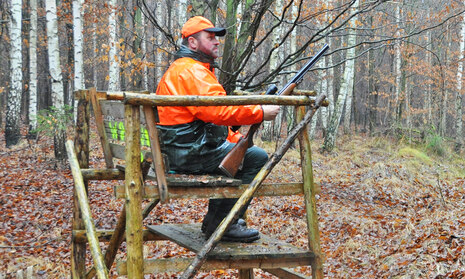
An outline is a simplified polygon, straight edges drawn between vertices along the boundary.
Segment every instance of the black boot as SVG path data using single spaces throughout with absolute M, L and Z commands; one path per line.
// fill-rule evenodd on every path
M 211 199 L 209 203 L 209 208 L 207 213 L 203 220 L 202 227 L 202 231 L 205 235 L 208 239 L 213 233 L 221 222 L 228 214 L 234 205 L 237 199 Z M 247 228 L 245 220 L 241 218 L 229 226 L 222 238 L 223 241 L 236 242 L 252 242 L 260 238 L 258 230 Z M 245 208 L 241 213 L 240 216 L 243 216 L 245 212 Z
M 204 218 L 203 223 L 202 221 L 201 231 L 205 233 L 208 223 L 211 222 L 212 219 L 208 217 L 211 217 L 206 215 Z M 245 220 L 241 218 L 239 218 L 238 220 L 237 218 L 236 224 L 238 224 L 238 225 L 246 228 L 247 226 L 247 224 Z
M 221 240 L 223 241 L 232 242 L 238 242 L 249 243 L 257 240 L 260 239 L 259 231 L 255 229 L 249 228 L 242 226 L 237 223 L 234 223 L 227 229 Z

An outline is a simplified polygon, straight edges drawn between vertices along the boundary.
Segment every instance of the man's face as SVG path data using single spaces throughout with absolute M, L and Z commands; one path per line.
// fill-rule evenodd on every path
M 218 48 L 219 42 L 216 38 L 215 33 L 211 32 L 204 31 L 200 31 L 196 39 L 195 37 L 196 42 L 194 42 L 193 46 L 194 50 L 203 52 L 204 53 L 214 58 L 216 58 L 219 56 L 219 52 Z

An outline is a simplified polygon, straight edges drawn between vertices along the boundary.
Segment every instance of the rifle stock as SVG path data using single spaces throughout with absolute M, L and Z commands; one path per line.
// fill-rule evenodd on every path
M 234 177 L 241 168 L 244 158 L 246 152 L 249 147 L 253 146 L 253 137 L 255 132 L 257 131 L 262 122 L 251 125 L 248 132 L 245 137 L 242 137 L 223 159 L 218 168 L 228 177 Z M 317 61 L 329 47 L 325 44 L 322 49 L 315 55 L 312 58 L 278 93 L 278 95 L 290 95 L 298 84 L 300 83 L 303 77 Z M 277 88 L 273 85 L 275 87 L 267 89 L 267 94 L 274 94 Z
M 231 177 L 235 177 L 239 169 L 241 169 L 244 158 L 246 152 L 249 147 L 253 146 L 253 135 L 260 126 L 262 122 L 251 125 L 245 137 L 241 137 L 234 147 L 228 153 L 222 161 L 219 166 L 219 168 L 226 176 Z

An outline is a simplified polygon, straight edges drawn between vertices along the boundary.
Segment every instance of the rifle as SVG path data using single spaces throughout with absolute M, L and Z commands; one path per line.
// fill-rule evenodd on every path
M 253 138 L 254 134 L 258 129 L 261 125 L 262 122 L 251 125 L 245 137 L 241 137 L 239 141 L 236 144 L 228 153 L 219 165 L 219 169 L 228 177 L 234 177 L 239 169 L 241 169 L 244 158 L 246 152 L 249 147 L 253 146 Z M 290 95 L 298 84 L 302 81 L 303 77 L 314 65 L 329 48 L 329 47 L 326 43 L 321 50 L 317 54 L 313 56 L 307 64 L 301 69 L 297 73 L 278 93 L 277 95 L 284 95 L 282 96 Z M 276 85 L 271 85 L 267 90 L 266 95 L 272 95 L 276 93 L 277 89 Z

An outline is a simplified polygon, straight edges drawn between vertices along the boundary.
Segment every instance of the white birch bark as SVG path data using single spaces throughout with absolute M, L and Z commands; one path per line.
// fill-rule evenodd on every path
M 334 110 L 331 116 L 327 131 L 323 145 L 323 149 L 327 151 L 333 150 L 335 144 L 337 133 L 342 116 L 343 109 L 347 94 L 347 90 L 342 90 L 343 87 L 347 87 L 347 83 L 341 84 L 341 89 L 338 96 L 336 103 L 334 107 Z
M 62 75 L 60 63 L 59 47 L 58 32 L 58 24 L 56 12 L 56 5 L 55 0 L 46 0 L 47 41 L 48 48 L 49 62 L 52 88 L 52 99 L 53 105 L 57 108 L 63 107 L 64 101 L 63 85 L 62 80 Z
M 344 76 L 342 80 L 338 97 L 332 114 L 330 120 L 323 144 L 323 149 L 330 152 L 334 148 L 338 130 L 342 116 L 343 109 L 349 93 L 349 88 L 353 88 L 353 66 L 349 65 L 354 62 L 352 58 L 354 57 L 354 53 L 350 54 L 349 50 L 346 59 L 350 59 L 345 64 Z M 354 3 L 354 7 L 358 7 L 358 0 Z
M 59 51 L 58 26 L 56 4 L 55 0 L 46 0 L 46 17 L 47 39 L 49 62 L 51 81 L 52 105 L 59 110 L 64 108 L 64 94 Z M 58 127 L 55 138 L 55 142 L 54 149 L 56 158 L 61 160 L 66 157 L 65 146 L 64 144 L 65 140 L 65 131 Z
M 281 26 L 274 29 L 272 36 L 272 47 L 273 45 L 272 53 L 270 59 L 270 70 L 276 69 L 280 60 L 280 53 L 279 48 L 274 48 L 275 45 L 276 47 L 279 43 L 282 31 Z M 263 124 L 262 139 L 266 140 L 270 140 L 272 139 L 274 127 L 280 127 L 279 124 L 282 118 L 283 109 L 282 108 L 274 121 L 265 121 Z M 283 7 L 282 1 L 275 1 L 274 14 L 276 15 L 281 15 Z M 278 78 L 280 86 L 283 86 L 282 78 Z
M 37 127 L 37 0 L 30 0 L 30 22 L 29 45 L 29 72 L 30 76 L 29 87 L 29 130 L 34 131 Z
M 178 3 L 177 9 L 178 19 L 178 23 L 181 28 L 188 19 L 187 17 L 188 15 L 188 11 L 187 13 L 188 7 L 188 5 L 187 0 L 179 0 Z M 178 45 L 180 45 L 183 37 L 179 36 L 178 43 Z
M 349 34 L 347 40 L 347 44 L 349 48 L 346 53 L 346 59 L 344 75 L 344 84 L 347 86 L 343 89 L 341 85 L 341 90 L 347 90 L 347 95 L 345 104 L 344 127 L 345 133 L 350 133 L 350 129 L 351 119 L 353 92 L 355 75 L 355 54 L 356 36 L 356 21 L 358 17 L 354 16 L 349 22 Z M 359 0 L 356 0 L 353 6 L 355 14 L 358 10 L 358 6 Z
M 166 68 L 162 67 L 164 60 L 164 56 L 163 52 L 159 46 L 155 50 L 155 58 L 156 62 L 155 69 L 155 88 L 157 87 L 158 83 L 162 76 Z M 156 5 L 155 10 L 155 14 L 156 14 L 160 24 L 161 25 L 163 26 L 164 19 L 163 12 L 163 2 L 161 1 L 157 1 L 155 5 Z M 157 31 L 156 37 L 157 45 L 160 46 L 163 44 L 163 37 L 162 32 Z
M 310 138 L 314 138 L 315 134 L 316 126 L 319 118 L 321 120 L 321 124 L 324 130 L 327 128 L 328 114 L 328 107 L 320 107 L 316 114 L 313 118 L 311 123 L 310 134 Z M 328 100 L 328 89 L 327 74 L 327 70 L 323 70 L 318 72 L 318 83 L 316 89 L 318 95 L 326 95 Z M 318 67 L 322 68 L 326 67 L 326 57 L 322 57 L 318 63 Z M 326 21 L 327 23 L 328 16 L 326 12 L 325 19 L 319 26 L 323 26 Z M 326 43 L 328 42 L 328 38 L 326 36 Z M 320 4 L 324 4 L 321 1 Z
M 400 105 L 400 98 L 402 85 L 401 84 L 402 77 L 401 66 L 401 42 L 400 40 L 396 41 L 394 48 L 395 50 L 394 56 L 395 70 L 395 99 L 394 103 L 395 111 L 394 109 L 395 114 L 394 118 L 398 121 L 400 121 L 401 120 L 397 118 L 401 115 L 399 115 Z M 401 17 L 400 12 L 400 3 L 394 3 L 396 6 L 396 17 L 397 25 L 400 26 Z M 398 29 L 395 34 L 396 38 L 400 37 L 400 32 Z
M 411 113 L 410 98 L 411 86 L 409 77 L 406 77 L 405 80 L 405 113 L 407 130 L 409 134 L 408 135 L 409 141 L 411 141 L 412 137 L 411 135 L 412 131 Z
M 109 5 L 110 9 L 109 18 L 109 48 L 110 46 L 109 53 L 109 78 L 108 91 L 119 91 L 120 86 L 119 81 L 119 71 L 120 73 L 118 53 L 119 49 L 119 44 L 117 41 L 117 12 L 118 14 L 117 5 L 117 0 L 110 0 Z
M 463 123 L 462 119 L 463 115 L 462 106 L 462 98 L 463 68 L 463 63 L 465 48 L 465 16 L 464 16 L 461 23 L 460 43 L 458 63 L 457 76 L 456 96 L 455 103 L 456 111 L 455 128 L 456 132 L 455 136 L 456 140 L 459 144 L 463 144 Z M 443 107 L 444 111 L 447 108 Z
M 147 46 L 145 22 L 145 18 L 144 14 L 142 14 L 141 21 L 141 31 L 143 35 L 142 39 L 141 46 L 142 55 L 146 57 L 147 51 Z M 144 90 L 148 90 L 149 86 L 148 81 L 148 67 L 147 67 L 145 62 L 142 61 L 143 65 L 142 66 L 142 86 Z
M 334 95 L 334 91 L 333 80 L 335 75 L 334 74 L 334 68 L 330 66 L 333 65 L 333 61 L 331 55 L 328 56 L 323 58 L 326 64 L 327 65 L 331 67 L 327 70 L 327 99 L 329 103 L 327 116 L 326 120 L 324 122 L 328 123 L 325 127 L 326 129 L 329 124 L 329 121 L 330 118 L 334 111 L 335 102 Z M 330 39 L 326 37 L 326 43 L 330 44 Z
M 83 31 L 82 12 L 83 0 L 73 0 L 73 33 L 74 55 L 74 91 L 83 89 L 85 88 L 84 83 L 83 58 Z M 75 99 L 74 104 L 74 119 L 76 122 L 77 114 L 77 99 Z
M 448 102 L 449 90 L 447 84 L 446 84 L 442 90 L 441 91 L 443 96 L 441 102 L 442 102 L 440 108 L 438 109 L 440 117 L 440 121 L 438 129 L 439 133 L 440 136 L 444 137 L 446 136 L 448 108 Z M 447 46 L 445 49 L 445 61 L 446 69 L 450 69 L 451 59 L 449 53 L 449 51 L 452 47 L 451 33 L 451 29 L 450 24 L 447 24 Z M 446 80 L 445 83 L 447 83 L 448 82 Z
M 426 99 L 427 118 L 427 122 L 430 126 L 432 123 L 432 84 L 428 83 L 426 94 Z M 430 77 L 432 77 L 432 73 L 433 63 L 431 51 L 427 51 L 427 63 L 429 66 L 428 72 L 429 70 Z M 432 32 L 428 30 L 427 39 L 427 45 L 431 45 L 432 39 Z
M 295 120 L 295 112 L 294 114 L 295 108 L 292 106 L 281 107 L 281 112 L 286 114 L 286 118 L 285 120 L 287 123 L 287 128 L 288 133 L 291 129 Z M 289 53 L 295 53 L 297 50 L 297 45 L 298 27 L 296 27 L 292 32 L 290 35 L 289 42 Z M 291 8 L 291 19 L 295 19 L 297 17 L 298 9 L 298 4 L 294 2 Z M 298 65 L 294 64 L 290 67 L 290 71 L 293 72 L 297 70 L 297 66 Z M 293 77 L 293 74 L 289 74 L 287 77 L 286 81 L 281 82 L 283 85 Z M 281 126 L 284 124 L 280 122 Z M 317 118 L 316 116 L 315 119 Z
M 236 26 L 237 26 L 236 30 L 241 30 L 242 19 L 243 11 L 243 7 L 244 3 L 240 3 L 237 8 L 237 17 Z M 236 32 L 236 38 L 238 37 L 240 32 Z
M 91 35 L 92 37 L 92 60 L 90 64 L 91 64 L 92 68 L 92 86 L 98 88 L 98 83 L 97 81 L 98 77 L 97 73 L 98 65 L 97 66 L 98 56 L 97 51 L 95 51 L 98 47 L 97 41 L 98 27 L 98 22 L 93 22 L 92 27 L 93 31 Z
M 22 44 L 21 37 L 22 15 L 21 9 L 22 1 L 11 0 L 11 16 L 9 24 L 10 36 L 11 43 L 10 48 L 10 77 L 11 81 L 10 90 L 7 99 L 6 126 L 5 127 L 5 138 L 7 147 L 17 144 L 20 138 L 20 114 L 22 91 L 22 54 L 21 50 Z
M 322 94 L 326 92 L 326 98 L 329 103 L 329 107 L 322 107 L 318 110 L 322 112 L 321 113 L 322 126 L 326 130 L 329 124 L 330 118 L 334 110 L 334 92 L 333 85 L 334 69 L 335 68 L 331 67 L 323 72 L 325 72 L 326 76 L 324 79 L 324 83 L 322 83 Z M 321 66 L 333 65 L 332 56 L 328 56 L 323 56 L 321 59 Z M 326 36 L 325 41 L 326 44 L 331 45 L 329 36 Z M 325 18 L 325 22 L 329 22 L 329 13 L 326 13 Z M 326 85 L 326 88 L 323 86 Z

